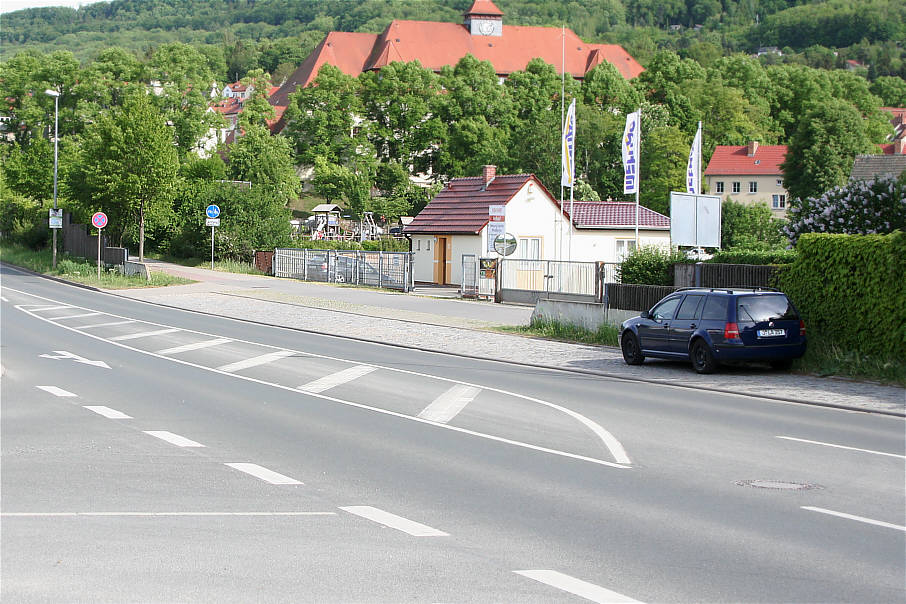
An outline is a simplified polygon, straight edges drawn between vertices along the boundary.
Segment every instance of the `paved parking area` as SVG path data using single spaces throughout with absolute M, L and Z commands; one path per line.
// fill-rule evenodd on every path
M 796 401 L 906 414 L 906 389 L 870 383 L 777 372 L 761 366 L 727 367 L 711 376 L 696 375 L 687 363 L 651 360 L 636 368 L 625 365 L 618 349 L 565 343 L 487 331 L 490 326 L 526 324 L 533 310 L 529 307 L 493 304 L 420 295 L 410 295 L 257 276 L 237 275 L 158 264 L 157 269 L 196 279 L 200 283 L 164 288 L 116 291 L 117 295 L 186 309 L 287 327 L 443 352 L 603 374 L 622 378 L 651 380 L 682 387 L 696 387 Z

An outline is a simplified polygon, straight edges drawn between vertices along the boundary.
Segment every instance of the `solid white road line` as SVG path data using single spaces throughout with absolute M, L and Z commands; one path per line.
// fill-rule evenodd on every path
M 10 301 L 6 298 L 2 296 L 0 296 L 0 301 L 7 302 L 9 302 Z
M 122 320 L 120 321 L 116 321 L 80 326 L 76 327 L 75 329 L 79 330 L 110 326 L 122 325 L 126 324 L 135 323 L 135 320 Z
M 204 445 L 192 440 L 167 431 L 143 431 L 145 433 L 180 447 L 206 447 Z
M 104 314 L 100 312 L 89 312 L 85 313 L 55 317 L 52 318 L 53 321 L 57 321 L 66 319 L 96 316 Z
M 298 387 L 298 389 L 309 393 L 320 393 L 356 379 L 376 370 L 376 367 L 368 365 L 358 365 L 323 377 Z
M 189 351 L 197 350 L 231 342 L 233 340 L 222 338 L 216 338 L 218 339 L 213 339 L 160 350 L 155 353 L 164 355 L 171 354 L 177 354 Z
M 85 405 L 84 408 L 110 419 L 134 419 L 130 416 L 107 406 L 93 406 Z
M 879 455 L 906 459 L 905 455 L 894 454 L 872 450 L 858 448 L 823 442 L 784 436 L 776 436 L 776 438 L 781 439 L 806 443 L 819 445 L 836 448 L 862 452 Z
M 182 331 L 177 328 L 170 328 L 166 329 L 163 329 L 117 336 L 106 338 L 111 341 L 120 341 L 136 339 L 160 335 Z
M 340 509 L 383 525 L 406 533 L 415 537 L 449 536 L 449 534 L 417 522 L 409 520 L 382 510 L 369 506 L 347 506 Z
M 439 423 L 446 424 L 455 417 L 471 402 L 479 395 L 482 390 L 473 386 L 461 384 L 456 384 L 438 397 L 419 414 L 419 418 Z
M 253 463 L 226 463 L 226 465 L 242 472 L 249 474 L 272 484 L 281 485 L 302 485 L 303 483 L 287 476 L 283 475 Z
M 280 350 L 275 352 L 265 354 L 254 357 L 233 363 L 217 367 L 217 370 L 230 373 L 262 365 L 270 363 L 280 359 L 294 355 L 295 352 L 287 350 Z
M 78 395 L 62 389 L 55 386 L 38 386 L 36 387 L 56 396 L 61 397 L 77 397 Z
M 520 571 L 512 571 L 515 573 L 586 599 L 597 603 L 638 603 L 639 601 L 591 583 L 586 582 L 553 570 L 524 570 Z
M 903 526 L 845 513 L 839 512 L 817 507 L 807 506 L 801 506 L 801 509 L 807 510 L 848 519 L 892 529 L 898 530 L 906 532 L 906 526 Z
M 137 517 L 184 516 L 191 517 L 208 517 L 237 516 L 242 517 L 265 516 L 336 516 L 337 512 L 327 511 L 312 511 L 308 512 L 33 512 L 22 512 L 0 513 L 1 517 L 63 517 L 86 516 L 114 516 Z

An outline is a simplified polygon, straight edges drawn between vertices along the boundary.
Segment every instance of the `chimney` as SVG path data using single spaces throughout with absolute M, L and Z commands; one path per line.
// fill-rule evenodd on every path
M 496 176 L 496 165 L 484 165 L 482 168 L 482 175 L 486 188 Z
M 895 154 L 906 154 L 906 137 L 902 137 L 895 140 L 893 149 Z
M 757 151 L 759 145 L 758 141 L 750 141 L 747 146 L 747 157 L 754 157 Z

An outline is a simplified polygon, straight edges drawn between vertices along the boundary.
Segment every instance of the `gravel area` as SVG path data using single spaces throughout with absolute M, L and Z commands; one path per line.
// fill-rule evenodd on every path
M 618 349 L 565 343 L 488 331 L 492 323 L 475 319 L 367 304 L 358 304 L 349 299 L 337 300 L 331 296 L 332 286 L 322 286 L 321 295 L 312 295 L 312 284 L 306 284 L 303 295 L 293 295 L 289 280 L 282 280 L 278 291 L 262 286 L 267 280 L 253 282 L 239 278 L 224 278 L 224 274 L 192 269 L 194 279 L 209 273 L 209 281 L 187 286 L 110 292 L 120 296 L 239 319 L 260 320 L 265 317 L 270 324 L 436 351 L 564 369 L 598 373 L 623 378 L 662 382 L 666 384 L 710 389 L 779 399 L 901 414 L 906 413 L 906 389 L 865 382 L 807 376 L 774 371 L 764 366 L 723 367 L 719 373 L 709 376 L 695 375 L 688 363 L 652 360 L 637 368 L 625 365 Z M 349 321 L 350 314 L 370 317 L 367 331 L 363 330 L 361 321 Z M 521 309 L 515 316 L 529 315 L 531 309 Z

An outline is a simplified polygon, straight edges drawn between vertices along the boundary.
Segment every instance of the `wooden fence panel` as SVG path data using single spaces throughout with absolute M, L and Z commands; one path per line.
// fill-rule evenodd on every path
M 672 286 L 658 286 L 634 284 L 621 284 L 609 283 L 604 286 L 608 308 L 641 311 L 649 309 L 661 299 L 679 288 Z

